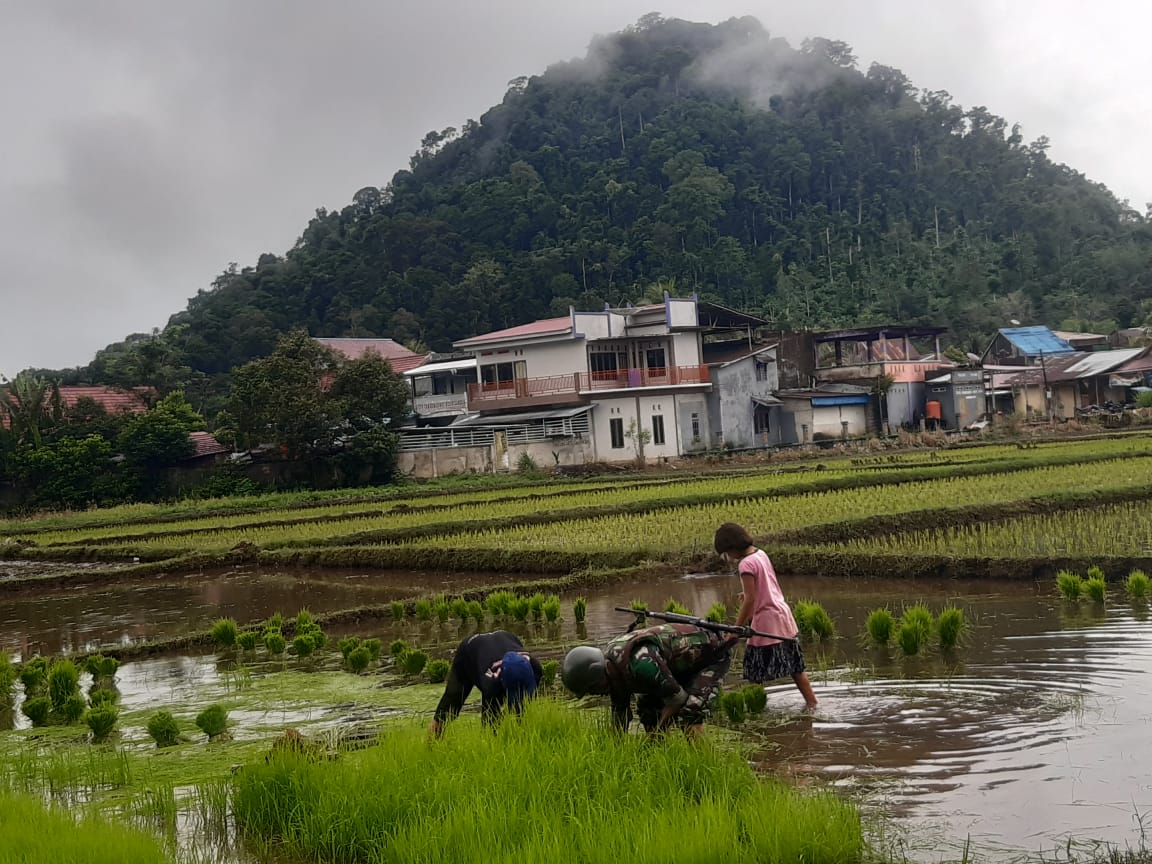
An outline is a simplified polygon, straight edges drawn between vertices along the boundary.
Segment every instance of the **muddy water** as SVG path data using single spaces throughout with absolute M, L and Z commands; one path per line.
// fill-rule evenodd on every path
M 822 703 L 813 717 L 800 716 L 801 698 L 791 683 L 771 685 L 768 712 L 745 727 L 754 763 L 764 771 L 845 787 L 870 812 L 894 816 L 897 830 L 885 838 L 896 854 L 924 862 L 959 857 L 967 839 L 980 856 L 1006 860 L 1024 852 L 1051 850 L 1068 838 L 1135 844 L 1140 838 L 1137 817 L 1152 814 L 1152 757 L 1147 755 L 1152 725 L 1152 629 L 1147 612 L 1116 600 L 1107 610 L 1059 602 L 1050 585 L 982 582 L 855 582 L 814 578 L 784 578 L 788 599 L 816 599 L 834 616 L 840 636 L 830 646 L 806 648 L 810 674 Z M 277 574 L 249 574 L 179 585 L 110 589 L 94 601 L 65 595 L 37 601 L 0 597 L 0 641 L 15 633 L 65 646 L 104 640 L 132 626 L 195 630 L 224 613 L 246 621 L 305 605 L 315 610 L 336 609 L 413 593 L 413 585 L 344 577 L 300 580 Z M 579 631 L 571 621 L 571 596 L 564 599 L 565 622 L 555 627 L 511 624 L 542 656 L 559 656 L 574 641 L 601 641 L 623 630 L 631 618 L 611 609 L 634 598 L 660 609 L 670 596 L 700 613 L 719 600 L 735 612 L 738 583 L 734 576 L 703 576 L 616 585 L 590 592 L 587 625 Z M 967 645 L 950 656 L 906 658 L 861 647 L 859 639 L 867 612 L 879 606 L 899 608 L 921 599 L 936 611 L 949 602 L 964 608 L 972 625 Z M 220 681 L 214 657 L 154 659 L 126 665 L 119 674 L 127 705 L 172 701 Z M 386 638 L 404 637 L 444 657 L 461 636 L 456 625 L 380 623 L 357 631 Z

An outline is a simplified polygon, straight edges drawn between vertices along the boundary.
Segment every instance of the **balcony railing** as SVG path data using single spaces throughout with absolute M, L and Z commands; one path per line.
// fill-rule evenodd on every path
M 468 390 L 468 403 L 471 408 L 495 406 L 501 403 L 520 403 L 543 402 L 550 399 L 573 400 L 584 394 L 608 390 L 700 384 L 709 384 L 708 366 L 685 366 L 570 373 L 563 375 L 470 384 Z
M 419 415 L 426 416 L 440 414 L 453 414 L 464 413 L 467 409 L 467 394 L 463 393 L 456 394 L 428 394 L 416 396 L 413 400 L 413 410 Z

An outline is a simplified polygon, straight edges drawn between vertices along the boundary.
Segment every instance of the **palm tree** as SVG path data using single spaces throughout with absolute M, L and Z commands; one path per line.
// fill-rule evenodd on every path
M 7 415 L 12 432 L 19 442 L 37 447 L 41 446 L 43 432 L 61 412 L 59 388 L 55 382 L 51 382 L 27 372 L 21 372 L 13 380 L 0 382 L 6 385 L 0 391 L 0 410 Z

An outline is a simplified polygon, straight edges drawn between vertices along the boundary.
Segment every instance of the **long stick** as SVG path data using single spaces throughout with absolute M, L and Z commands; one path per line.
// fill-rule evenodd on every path
M 675 613 L 659 612 L 653 612 L 625 607 L 614 607 L 614 611 L 629 613 L 642 618 L 647 617 L 672 623 L 690 624 L 704 629 L 733 634 L 743 638 L 754 636 L 772 639 L 784 642 L 797 642 L 797 637 L 787 637 L 761 632 L 748 627 L 714 622 L 702 618 Z

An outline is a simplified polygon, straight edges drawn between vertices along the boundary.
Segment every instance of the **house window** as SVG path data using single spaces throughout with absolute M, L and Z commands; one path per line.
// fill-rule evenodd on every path
M 770 431 L 770 414 L 768 410 L 763 408 L 758 408 L 754 413 L 754 432 L 757 434 L 768 434 Z
M 700 417 L 698 413 L 692 413 L 690 418 L 691 424 L 691 430 L 693 443 L 699 443 L 701 439 L 700 424 Z
M 759 382 L 764 382 L 768 381 L 768 364 L 760 361 L 756 361 L 755 366 L 755 380 Z
M 666 365 L 665 350 L 662 348 L 650 349 L 646 351 L 646 367 L 649 373 L 656 375 L 662 375 L 666 374 Z
M 513 363 L 499 363 L 497 364 L 489 364 L 481 367 L 481 380 L 486 389 L 494 388 L 513 381 Z
M 665 433 L 664 420 L 662 415 L 652 415 L 652 440 L 654 444 L 659 445 L 665 444 Z
M 610 427 L 611 447 L 614 449 L 623 449 L 625 440 L 624 435 L 624 428 L 622 418 L 612 418 L 610 421 Z
M 588 356 L 593 381 L 615 380 L 618 375 L 618 365 L 617 354 L 606 352 L 593 352 Z
M 432 393 L 435 395 L 447 395 L 450 391 L 450 379 L 444 376 L 436 375 L 432 377 Z

